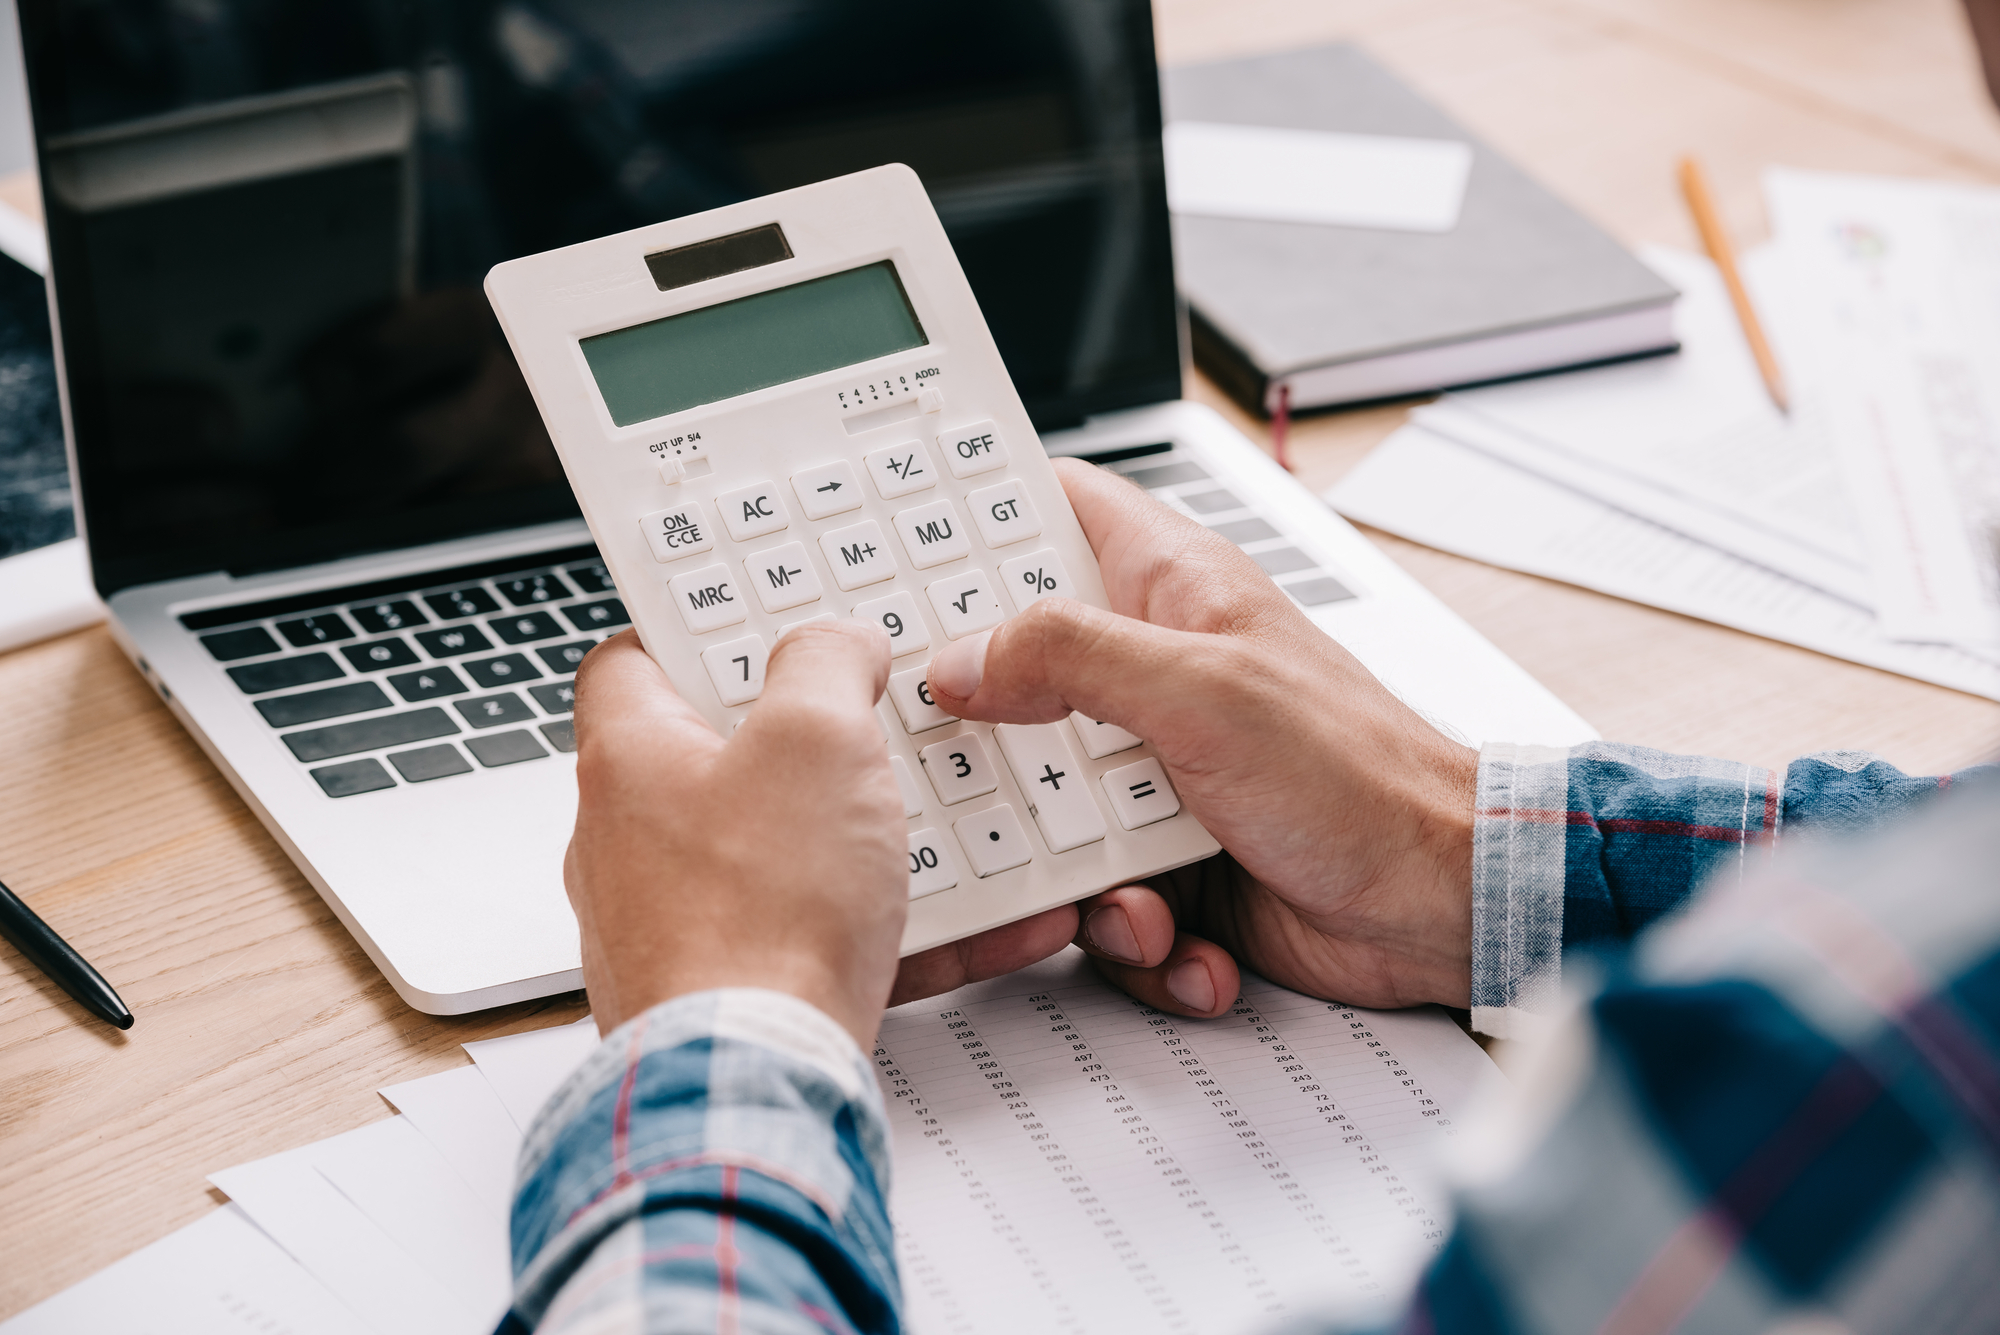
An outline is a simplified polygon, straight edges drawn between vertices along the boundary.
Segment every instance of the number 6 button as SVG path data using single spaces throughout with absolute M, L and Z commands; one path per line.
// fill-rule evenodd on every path
M 951 888 L 958 883 L 958 873 L 955 861 L 939 831 L 935 829 L 926 829 L 908 835 L 910 877 L 909 896 L 912 900 Z
M 760 695 L 764 685 L 768 660 L 768 650 L 760 636 L 753 635 L 711 646 L 702 652 L 701 657 L 724 706 L 732 706 L 747 703 Z
M 950 805 L 992 792 L 998 787 L 997 773 L 979 737 L 971 732 L 921 749 L 920 758 L 943 804 Z

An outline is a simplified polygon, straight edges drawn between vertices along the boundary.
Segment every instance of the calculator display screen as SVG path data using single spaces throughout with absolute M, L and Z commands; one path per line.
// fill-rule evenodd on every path
M 624 426 L 925 345 L 928 341 L 891 262 L 880 262 L 581 340 L 584 355 L 615 424 Z

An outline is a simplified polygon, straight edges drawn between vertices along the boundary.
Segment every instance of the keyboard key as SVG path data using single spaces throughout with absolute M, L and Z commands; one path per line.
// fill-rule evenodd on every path
M 846 460 L 836 460 L 829 463 L 802 470 L 791 477 L 792 487 L 808 520 L 818 520 L 859 508 L 863 502 L 859 487 L 851 465 Z
M 575 672 L 585 656 L 595 645 L 595 641 L 583 640 L 560 645 L 540 647 L 535 651 L 554 674 L 567 675 Z
M 473 768 L 455 746 L 448 743 L 439 745 L 389 754 L 387 758 L 406 782 L 417 783 L 471 772 Z
M 976 877 L 983 878 L 1026 864 L 1032 860 L 1033 848 L 1011 806 L 1004 804 L 960 818 L 953 826 Z
M 988 548 L 996 548 L 1037 536 L 1043 531 L 1039 516 L 1023 484 L 1016 479 L 970 493 L 966 499 L 983 542 Z
M 600 562 L 586 565 L 566 568 L 563 572 L 570 582 L 587 595 L 597 593 L 612 593 L 616 591 L 606 566 Z
M 1180 803 L 1166 776 L 1161 762 L 1153 758 L 1148 758 L 1108 772 L 1100 780 L 1115 812 L 1124 829 L 1131 830 L 1171 817 L 1180 810 Z
M 342 647 L 341 652 L 357 672 L 367 672 L 379 669 L 406 666 L 420 661 L 416 653 L 405 640 L 398 637 Z
M 565 599 L 573 596 L 573 592 L 559 577 L 552 573 L 523 575 L 495 580 L 495 585 L 511 605 L 518 607 Z
M 669 582 L 670 594 L 691 633 L 697 634 L 744 622 L 747 618 L 747 610 L 739 598 L 728 567 L 717 564 L 677 576 Z
M 992 792 L 999 786 L 997 770 L 977 734 L 967 733 L 925 747 L 920 753 L 920 760 L 942 803 L 948 806 Z
M 518 645 L 536 640 L 565 635 L 569 633 L 550 613 L 538 611 L 491 619 L 487 624 L 505 643 Z
M 1252 558 L 1266 573 L 1274 576 L 1312 568 L 1315 564 L 1314 560 L 1296 547 L 1285 546 L 1252 554 Z
M 1179 499 L 1199 514 L 1219 513 L 1244 507 L 1244 503 L 1232 493 L 1223 489 L 1183 495 Z
M 545 757 L 549 754 L 527 729 L 475 737 L 466 740 L 465 746 L 484 767 L 495 768 Z
M 454 707 L 465 720 L 476 728 L 487 728 L 534 719 L 535 715 L 528 705 L 512 692 L 454 702 Z
M 309 771 L 329 797 L 339 798 L 394 787 L 396 782 L 379 763 L 372 759 L 362 759 Z
M 879 525 L 872 519 L 860 523 L 824 533 L 818 538 L 825 558 L 839 588 L 849 591 L 894 578 L 896 565 Z
M 1262 517 L 1251 517 L 1212 525 L 1210 529 L 1238 546 L 1253 542 L 1280 537 L 1281 532 Z
M 732 706 L 747 703 L 760 695 L 765 683 L 769 652 L 761 636 L 753 634 L 732 641 L 711 645 L 700 656 L 723 705 Z
M 930 648 L 931 640 L 928 629 L 911 594 L 902 590 L 890 595 L 857 605 L 854 610 L 855 619 L 874 621 L 883 626 L 891 638 L 893 657 Z
M 580 631 L 612 630 L 630 623 L 630 617 L 620 599 L 608 598 L 592 603 L 574 604 L 562 609 L 563 615 Z
M 525 656 L 518 654 L 509 654 L 500 657 L 467 662 L 461 665 L 477 686 L 490 689 L 512 685 L 523 681 L 539 679 L 543 675 Z
M 823 592 L 818 575 L 812 566 L 802 543 L 792 542 L 748 556 L 743 560 L 749 583 L 756 591 L 760 603 L 766 612 L 775 613 L 818 600 Z
M 699 502 L 690 501 L 683 504 L 658 510 L 642 516 L 638 522 L 657 562 L 667 563 L 712 550 L 713 535 Z
M 1142 745 L 1142 739 L 1117 726 L 1091 719 L 1079 711 L 1073 711 L 1070 721 L 1078 735 L 1086 755 L 1092 759 L 1099 759 Z
M 390 676 L 387 681 L 405 700 L 411 703 L 465 693 L 468 688 L 450 667 L 434 666 L 420 671 Z
M 926 592 L 948 639 L 955 639 L 997 626 L 1005 616 L 984 569 L 974 568 L 927 586 Z
M 927 664 L 891 675 L 888 693 L 907 731 L 913 734 L 958 720 L 936 706 L 930 695 L 927 682 Z
M 1002 582 L 1012 597 L 1018 610 L 1024 610 L 1043 597 L 1075 597 L 1076 591 L 1058 553 L 1053 548 L 1045 548 L 1007 562 L 1001 566 Z
M 338 613 L 330 612 L 276 623 L 278 631 L 296 648 L 353 638 L 355 631 Z
M 571 681 L 531 687 L 529 693 L 545 712 L 554 715 L 562 715 L 572 712 L 574 704 L 574 685 Z
M 918 569 L 927 569 L 968 556 L 971 550 L 969 540 L 950 500 L 941 500 L 896 514 L 893 521 L 913 565 Z
M 1181 483 L 1208 479 L 1210 475 L 1198 465 L 1191 462 L 1177 462 L 1132 470 L 1124 474 L 1127 478 L 1144 488 L 1157 488 Z
M 1338 581 L 1330 577 L 1322 576 L 1281 586 L 1284 591 L 1302 604 L 1309 607 L 1325 605 L 1354 598 L 1355 594 Z
M 1057 725 L 996 725 L 994 735 L 1050 851 L 1057 854 L 1103 839 L 1109 828 L 1089 794 L 1088 778 L 1069 750 Z
M 734 541 L 748 541 L 789 527 L 789 515 L 774 483 L 765 480 L 718 495 L 715 504 L 726 531 Z
M 870 452 L 864 459 L 864 467 L 873 480 L 878 493 L 885 499 L 893 499 L 935 486 L 936 475 L 927 452 L 921 443 L 912 441 Z
M 215 659 L 226 662 L 280 651 L 280 646 L 263 627 L 250 627 L 244 629 L 201 636 L 201 641 Z
M 565 753 L 574 753 L 577 748 L 573 723 L 567 719 L 538 725 L 538 729 L 557 751 Z
M 348 608 L 350 614 L 366 634 L 383 634 L 429 623 L 427 618 L 410 600 L 396 600 Z
M 469 625 L 448 629 L 416 633 L 416 641 L 434 658 L 449 658 L 490 649 L 493 644 L 479 627 Z
M 913 900 L 954 887 L 959 879 L 956 861 L 937 829 L 926 829 L 909 835 L 910 899 Z
M 328 653 L 313 653 L 227 669 L 228 674 L 245 693 L 257 694 L 339 678 L 348 674 Z
M 425 596 L 424 601 L 441 621 L 491 613 L 500 610 L 498 602 L 482 587 L 470 586 L 461 589 Z
M 272 727 L 285 727 L 343 715 L 390 707 L 393 703 L 376 683 L 363 681 L 319 691 L 284 696 L 268 697 L 256 702 L 256 708 Z
M 926 799 L 912 777 L 906 761 L 901 756 L 890 756 L 890 762 L 902 800 L 905 817 L 912 818 L 922 814 Z
M 320 760 L 456 734 L 461 730 L 442 709 L 429 708 L 401 714 L 389 715 L 284 735 L 282 739 L 298 760 L 309 763 Z
M 966 478 L 1005 467 L 1008 461 L 1007 449 L 993 422 L 986 419 L 938 436 L 936 442 L 955 478 Z

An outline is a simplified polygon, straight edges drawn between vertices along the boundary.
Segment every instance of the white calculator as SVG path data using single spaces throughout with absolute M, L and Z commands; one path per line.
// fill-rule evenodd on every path
M 603 556 L 644 644 L 675 686 L 725 736 L 756 704 L 773 644 L 795 625 L 862 617 L 887 629 L 895 655 L 880 715 L 908 821 L 909 921 L 901 949 L 908 954 L 1208 856 L 1219 846 L 1182 806 L 1160 763 L 1138 737 L 1083 717 L 1037 726 L 969 724 L 935 707 L 925 684 L 929 658 L 949 641 L 989 629 L 1044 596 L 1108 605 L 1096 562 L 1014 388 L 955 255 L 915 173 L 893 164 L 503 264 L 485 284 Z

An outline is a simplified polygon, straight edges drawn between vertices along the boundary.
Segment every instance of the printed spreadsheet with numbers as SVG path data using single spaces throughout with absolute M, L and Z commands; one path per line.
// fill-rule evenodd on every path
M 923 1335 L 995 1331 L 1248 1331 L 1303 1308 L 1367 1308 L 1399 1301 L 1449 1228 L 1436 1166 L 1475 1085 L 1493 1073 L 1490 1061 L 1441 1011 L 1377 1012 L 1317 1001 L 1245 974 L 1242 995 L 1224 1018 L 1194 1022 L 1152 1010 L 1108 987 L 1074 949 L 1034 969 L 889 1012 L 874 1055 L 894 1144 L 893 1212 L 911 1328 Z

